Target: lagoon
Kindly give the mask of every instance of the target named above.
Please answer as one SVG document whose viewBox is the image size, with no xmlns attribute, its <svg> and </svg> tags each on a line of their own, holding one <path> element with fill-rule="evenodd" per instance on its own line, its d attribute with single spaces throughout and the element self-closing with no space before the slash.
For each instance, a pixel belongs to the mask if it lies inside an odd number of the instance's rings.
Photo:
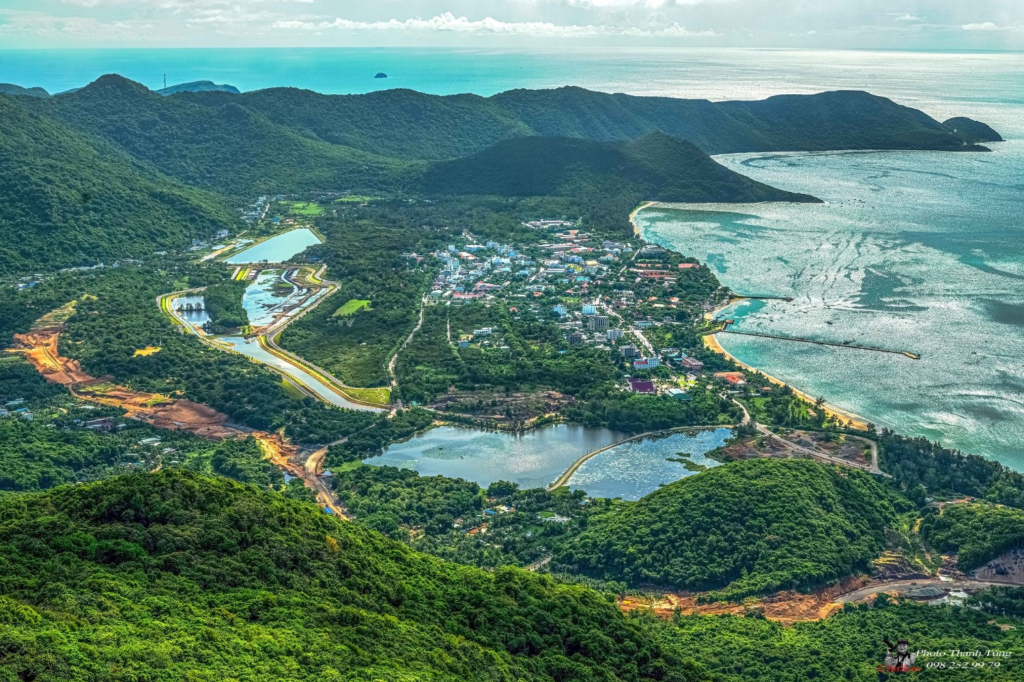
<svg viewBox="0 0 1024 682">
<path fill-rule="evenodd" d="M 626 438 L 627 434 L 606 429 L 560 424 L 544 427 L 518 435 L 448 426 L 438 427 L 416 435 L 407 441 L 391 445 L 382 456 L 363 460 L 366 464 L 414 469 L 422 475 L 467 479 L 485 487 L 496 481 L 503 480 L 514 482 L 525 488 L 546 487 L 580 457 L 587 453 Z"/>
<path fill-rule="evenodd" d="M 287 261 L 304 251 L 308 247 L 322 243 L 319 238 L 309 228 L 298 228 L 288 232 L 274 236 L 225 260 L 227 264 L 234 265 L 251 264 L 264 262 L 271 263 L 279 263 Z"/>
<path fill-rule="evenodd" d="M 705 454 L 723 445 L 732 433 L 731 429 L 719 428 L 686 433 L 673 433 L 625 443 L 604 452 L 586 461 L 569 480 L 569 489 L 586 491 L 590 497 L 617 498 L 633 501 L 639 499 L 665 485 L 698 473 L 698 467 L 687 468 L 684 462 L 672 460 L 689 459 L 693 464 L 709 468 L 720 465 L 716 460 L 708 458 Z"/>
</svg>

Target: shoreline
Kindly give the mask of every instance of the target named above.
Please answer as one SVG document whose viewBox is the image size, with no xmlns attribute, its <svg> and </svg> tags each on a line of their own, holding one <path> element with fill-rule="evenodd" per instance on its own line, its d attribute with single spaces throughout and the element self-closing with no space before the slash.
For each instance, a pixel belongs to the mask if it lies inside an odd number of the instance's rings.
<svg viewBox="0 0 1024 682">
<path fill-rule="evenodd" d="M 744 369 L 764 376 L 770 382 L 781 387 L 788 387 L 796 395 L 813 406 L 817 399 L 809 394 L 771 375 L 760 369 L 741 361 L 725 349 L 720 343 L 715 334 L 704 334 L 702 338 L 706 348 L 725 357 Z M 848 427 L 859 430 L 867 431 L 869 422 L 860 415 L 833 405 L 826 402 L 823 407 L 827 416 L 833 416 L 845 422 Z M 659 202 L 649 201 L 643 203 L 631 212 L 629 219 L 636 237 L 647 242 L 635 219 L 639 212 Z M 724 309 L 742 300 L 746 300 L 744 296 L 731 295 L 728 301 L 705 314 L 705 319 L 711 320 Z"/>
</svg>

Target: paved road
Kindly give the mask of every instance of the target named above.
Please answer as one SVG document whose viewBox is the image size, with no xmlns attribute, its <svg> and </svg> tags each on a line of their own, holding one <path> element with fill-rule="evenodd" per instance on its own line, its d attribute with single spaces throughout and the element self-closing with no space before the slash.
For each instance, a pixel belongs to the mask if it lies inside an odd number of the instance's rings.
<svg viewBox="0 0 1024 682">
<path fill-rule="evenodd" d="M 807 448 L 779 436 L 763 425 L 755 422 L 755 427 L 759 433 L 780 440 L 795 451 L 820 460 L 840 465 L 867 470 L 871 473 L 891 478 L 890 474 L 880 471 L 877 461 L 878 453 L 877 443 L 869 439 L 856 436 L 849 436 L 870 443 L 872 450 L 872 462 L 870 466 L 864 465 Z M 736 399 L 731 400 L 740 407 L 744 415 L 742 424 L 750 423 L 752 419 L 745 406 Z"/>
<path fill-rule="evenodd" d="M 388 364 L 388 373 L 391 378 L 391 389 L 394 390 L 398 385 L 397 377 L 395 373 L 395 368 L 400 351 L 406 348 L 413 339 L 415 334 L 422 326 L 424 314 L 425 300 L 421 300 L 418 322 L 399 348 L 395 352 Z M 401 400 L 396 401 L 396 409 L 401 409 Z"/>
<path fill-rule="evenodd" d="M 969 579 L 949 581 L 945 581 L 938 579 L 926 578 L 924 579 L 910 579 L 876 583 L 836 597 L 834 601 L 838 603 L 856 602 L 877 594 L 885 592 L 897 592 L 901 594 L 924 587 L 933 586 L 940 587 L 945 590 L 959 590 L 971 592 L 1006 583 L 999 583 Z"/>
</svg>

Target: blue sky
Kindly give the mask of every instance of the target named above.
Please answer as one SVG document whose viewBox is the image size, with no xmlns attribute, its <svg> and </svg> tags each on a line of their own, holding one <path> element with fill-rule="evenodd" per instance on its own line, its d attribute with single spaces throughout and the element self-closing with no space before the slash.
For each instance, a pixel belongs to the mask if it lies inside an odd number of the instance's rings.
<svg viewBox="0 0 1024 682">
<path fill-rule="evenodd" d="M 659 46 L 754 46 L 954 50 L 1024 49 L 1024 0 L 376 0 L 372 1 L 329 0 L 0 0 L 0 47 L 23 48 L 88 47 L 376 46 Z"/>
</svg>

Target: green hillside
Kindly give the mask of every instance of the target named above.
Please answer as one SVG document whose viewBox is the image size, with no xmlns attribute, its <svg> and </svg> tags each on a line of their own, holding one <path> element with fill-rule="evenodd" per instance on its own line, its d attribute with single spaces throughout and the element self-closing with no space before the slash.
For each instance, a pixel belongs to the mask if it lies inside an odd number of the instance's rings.
<svg viewBox="0 0 1024 682">
<path fill-rule="evenodd" d="M 500 142 L 479 153 L 456 160 L 436 163 L 423 175 L 421 188 L 428 193 L 505 195 L 514 196 L 578 196 L 635 192 L 643 199 L 685 202 L 719 201 L 738 202 L 774 201 L 817 201 L 811 197 L 779 190 L 757 182 L 723 167 L 690 143 L 659 133 L 651 133 L 637 140 L 622 142 L 596 142 L 575 138 L 522 137 Z"/>
<path fill-rule="evenodd" d="M 489 573 L 417 554 L 377 534 L 327 516 L 314 505 L 222 479 L 210 479 L 179 470 L 166 470 L 0 500 L 0 637 L 4 642 L 0 668 L 5 679 L 61 680 L 127 679 L 168 680 L 427 680 L 494 681 L 691 679 L 684 664 L 666 655 L 600 593 L 510 568 Z"/>
<path fill-rule="evenodd" d="M 813 587 L 834 581 L 868 565 L 885 548 L 885 530 L 905 502 L 864 473 L 838 470 L 805 460 L 752 460 L 720 466 L 666 486 L 634 503 L 621 503 L 604 515 L 594 518 L 575 544 L 562 548 L 556 562 L 602 579 L 622 580 L 634 585 L 651 584 L 679 589 L 720 590 L 723 597 L 735 598 L 785 589 Z"/>
<path fill-rule="evenodd" d="M 920 532 L 929 543 L 941 552 L 958 553 L 958 568 L 966 571 L 975 569 L 1013 548 L 1024 546 L 1024 510 L 987 504 L 948 504 L 941 511 L 927 515 L 922 522 Z"/>
<path fill-rule="evenodd" d="M 24 102 L 41 100 L 0 95 L 0 220 L 0 273 L 95 264 L 117 258 L 147 256 L 157 249 L 186 244 L 192 236 L 211 236 L 216 230 L 230 228 L 235 224 L 225 202 L 212 194 L 182 185 L 102 141 L 83 135 L 26 109 Z"/>
<path fill-rule="evenodd" d="M 121 76 L 106 75 L 76 92 L 38 101 L 37 109 L 71 126 L 105 138 L 138 159 L 143 160 L 183 182 L 246 199 L 258 194 L 304 192 L 320 189 L 339 190 L 378 189 L 381 185 L 390 186 L 402 165 L 373 155 L 311 138 L 269 121 L 266 117 L 233 101 L 212 108 L 195 104 L 178 96 L 163 96 Z"/>
</svg>

